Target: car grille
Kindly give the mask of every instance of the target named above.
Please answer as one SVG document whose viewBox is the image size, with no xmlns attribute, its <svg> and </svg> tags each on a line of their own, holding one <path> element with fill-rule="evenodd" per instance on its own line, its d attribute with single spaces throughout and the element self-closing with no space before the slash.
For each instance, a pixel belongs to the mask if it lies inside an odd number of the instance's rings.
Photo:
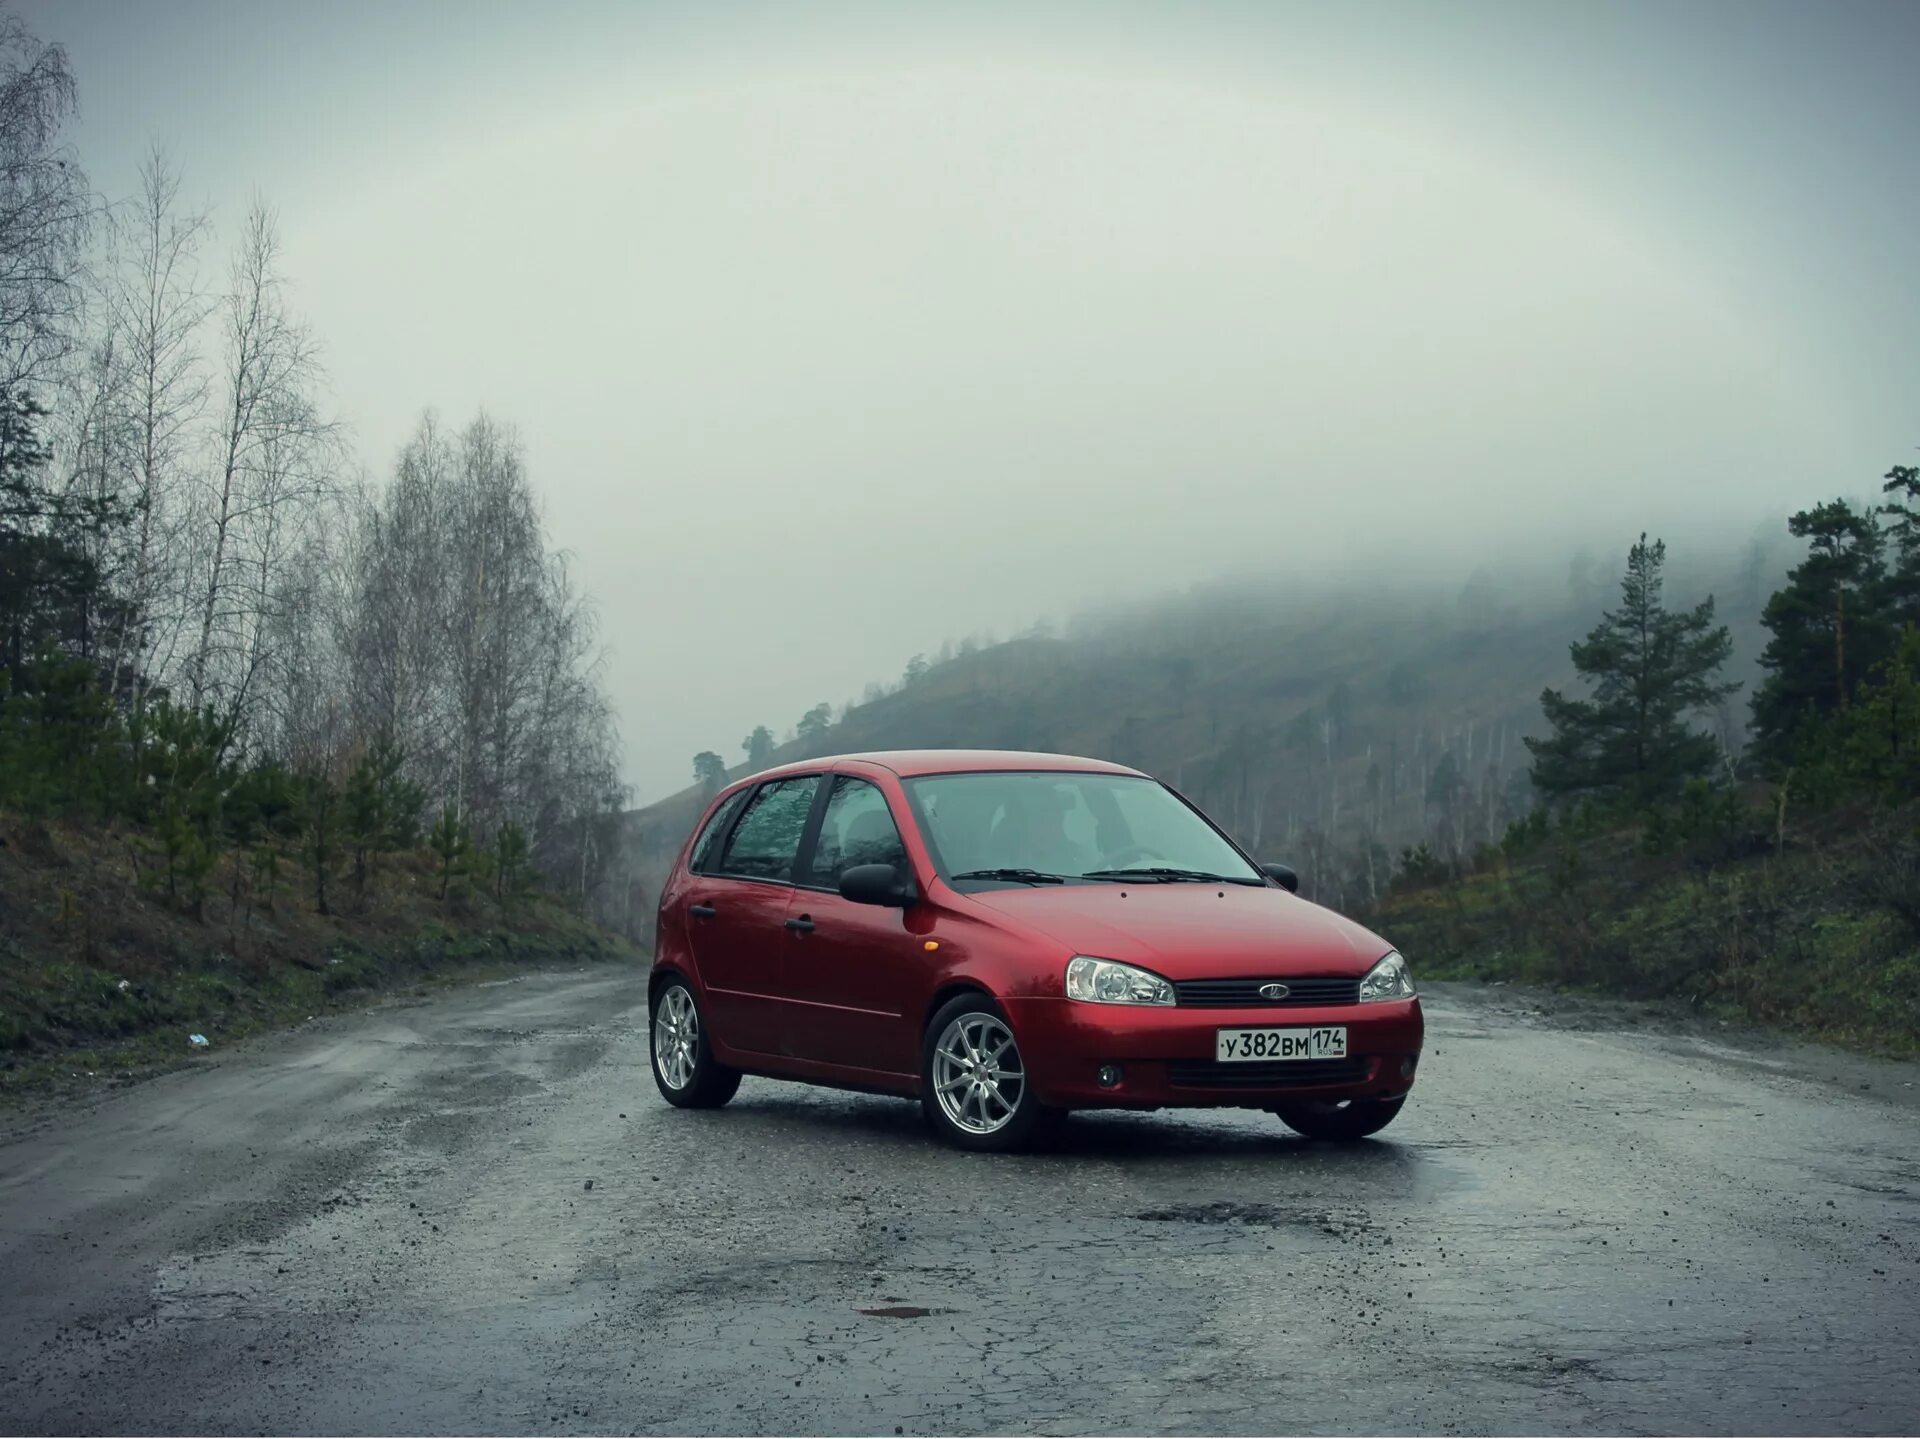
<svg viewBox="0 0 1920 1439">
<path fill-rule="evenodd" d="M 1209 1061 L 1171 1061 L 1168 1065 L 1168 1081 L 1175 1087 L 1195 1087 L 1290 1088 L 1364 1081 L 1369 1074 L 1369 1059 L 1363 1055 L 1335 1059 L 1240 1063 L 1221 1063 Z"/>
<path fill-rule="evenodd" d="M 1174 982 L 1176 1002 L 1181 1005 L 1204 1007 L 1294 1007 L 1351 1005 L 1358 1002 L 1360 983 L 1359 978 L 1272 978 L 1190 980 Z M 1259 996 L 1258 989 L 1268 983 L 1284 983 L 1290 992 L 1283 998 L 1271 999 Z"/>
</svg>

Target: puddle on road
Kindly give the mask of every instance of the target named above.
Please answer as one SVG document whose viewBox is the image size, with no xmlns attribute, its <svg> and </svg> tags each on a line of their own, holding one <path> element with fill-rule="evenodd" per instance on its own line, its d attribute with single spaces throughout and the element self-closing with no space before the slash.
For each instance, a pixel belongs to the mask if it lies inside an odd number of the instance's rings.
<svg viewBox="0 0 1920 1439">
<path fill-rule="evenodd" d="M 943 1309 L 906 1305 L 861 1308 L 856 1311 L 864 1316 L 897 1319 L 916 1319 L 951 1312 Z"/>
<path fill-rule="evenodd" d="M 1865 1193 L 1907 1201 L 1920 1201 L 1920 1194 L 1903 1187 L 1881 1184 L 1863 1180 L 1842 1179 L 1838 1181 L 1849 1188 Z"/>
<path fill-rule="evenodd" d="M 1791 1063 L 1787 1059 L 1771 1057 L 1746 1049 L 1695 1036 L 1681 1036 L 1676 1039 L 1675 1050 L 1684 1051 L 1690 1050 L 1710 1058 L 1737 1064 L 1755 1066 L 1778 1072 L 1790 1071 Z"/>
<path fill-rule="evenodd" d="M 263 1266 L 242 1262 L 257 1255 L 270 1261 L 278 1257 L 273 1251 L 251 1250 L 216 1254 L 177 1256 L 155 1273 L 152 1288 L 153 1306 L 151 1314 L 155 1321 L 228 1320 L 258 1316 L 265 1308 L 259 1284 L 252 1282 Z"/>
<path fill-rule="evenodd" d="M 1218 1201 L 1206 1204 L 1184 1205 L 1142 1211 L 1131 1217 L 1142 1221 L 1210 1225 L 1239 1225 L 1265 1227 L 1299 1227 L 1315 1229 L 1331 1235 L 1345 1235 L 1372 1228 L 1372 1220 L 1364 1214 L 1340 1215 L 1325 1210 L 1294 1208 L 1256 1202 Z"/>
</svg>

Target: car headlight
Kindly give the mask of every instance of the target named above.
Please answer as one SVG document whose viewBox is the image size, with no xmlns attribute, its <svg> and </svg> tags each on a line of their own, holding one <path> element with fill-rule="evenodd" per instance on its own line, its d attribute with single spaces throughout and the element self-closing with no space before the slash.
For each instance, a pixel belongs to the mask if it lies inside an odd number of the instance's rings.
<svg viewBox="0 0 1920 1439">
<path fill-rule="evenodd" d="M 1173 987 L 1168 981 L 1153 973 L 1133 966 L 1112 961 L 1083 956 L 1071 959 L 1066 970 L 1066 992 L 1069 999 L 1108 1004 L 1173 1005 L 1175 1001 Z"/>
<path fill-rule="evenodd" d="M 1413 997 L 1415 991 L 1410 972 L 1402 956 L 1396 952 L 1389 952 L 1368 973 L 1361 982 L 1358 998 L 1361 1003 Z"/>
</svg>

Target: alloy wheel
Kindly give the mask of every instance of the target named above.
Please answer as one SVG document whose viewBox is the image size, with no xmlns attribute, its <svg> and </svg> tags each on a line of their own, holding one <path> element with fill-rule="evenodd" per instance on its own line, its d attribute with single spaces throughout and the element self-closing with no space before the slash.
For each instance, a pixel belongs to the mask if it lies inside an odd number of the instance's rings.
<svg viewBox="0 0 1920 1439">
<path fill-rule="evenodd" d="M 655 1012 L 652 1035 L 655 1061 L 664 1083 L 674 1090 L 684 1089 L 693 1076 L 698 1051 L 699 1021 L 691 996 L 685 988 L 676 984 L 662 995 Z"/>
<path fill-rule="evenodd" d="M 942 1031 L 934 1049 L 932 1067 L 933 1090 L 943 1114 L 960 1129 L 976 1135 L 991 1135 L 1007 1125 L 1018 1109 L 1025 1090 L 1024 1070 L 1011 1031 L 997 1015 L 974 1011 L 956 1016 Z"/>
</svg>

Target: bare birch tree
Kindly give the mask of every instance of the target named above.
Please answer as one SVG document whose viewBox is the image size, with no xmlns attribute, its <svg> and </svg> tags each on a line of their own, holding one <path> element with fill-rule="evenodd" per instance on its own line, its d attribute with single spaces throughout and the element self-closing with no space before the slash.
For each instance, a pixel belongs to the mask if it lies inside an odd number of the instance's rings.
<svg viewBox="0 0 1920 1439">
<path fill-rule="evenodd" d="M 95 201 L 76 158 L 58 137 L 77 106 L 77 88 L 63 47 L 39 42 L 16 17 L 0 16 L 0 390 L 43 382 L 70 353 L 76 341 L 84 305 L 84 251 L 95 214 Z"/>
<path fill-rule="evenodd" d="M 293 507 L 313 498 L 322 485 L 311 452 L 330 435 L 313 399 L 320 372 L 314 341 L 286 306 L 274 212 L 257 202 L 250 210 L 232 268 L 231 286 L 220 307 L 224 350 L 213 470 L 203 496 L 192 594 L 198 613 L 198 634 L 187 668 L 187 699 L 196 708 L 216 698 L 229 713 L 241 713 L 262 656 L 257 643 L 269 586 L 260 577 L 288 539 Z"/>
<path fill-rule="evenodd" d="M 443 643 L 447 605 L 445 510 L 453 482 L 453 451 L 436 418 L 429 412 L 399 456 L 393 478 L 383 491 L 363 496 L 351 532 L 350 591 L 344 610 L 341 644 L 355 723 L 367 736 L 384 738 L 404 749 L 419 772 L 436 775 L 446 772 L 449 749 L 437 688 L 444 661 Z"/>
<path fill-rule="evenodd" d="M 382 738 L 403 750 L 409 778 L 423 787 L 434 810 L 451 809 L 483 845 L 511 823 L 524 833 L 537 868 L 612 920 L 633 906 L 618 771 L 618 730 L 600 682 L 597 617 L 572 580 L 565 555 L 550 550 L 521 450 L 511 431 L 483 414 L 451 437 L 430 413 L 401 452 L 391 482 L 360 501 L 343 570 L 349 590 L 339 601 L 342 680 L 362 744 Z"/>
<path fill-rule="evenodd" d="M 168 574 L 167 539 L 180 521 L 179 507 L 196 430 L 205 413 L 206 377 L 198 340 L 210 307 L 200 287 L 198 261 L 210 227 L 206 213 L 181 206 L 179 173 L 164 150 L 155 146 L 141 163 L 141 192 L 114 216 L 115 256 L 104 285 L 108 323 L 118 352 L 123 432 L 129 449 L 123 496 L 136 514 L 123 588 L 129 602 L 129 621 L 113 639 L 108 669 L 114 691 L 129 674 L 138 690 L 150 670 L 164 672 L 180 623 L 178 578 Z M 154 665 L 142 663 L 149 644 L 155 647 Z"/>
</svg>

